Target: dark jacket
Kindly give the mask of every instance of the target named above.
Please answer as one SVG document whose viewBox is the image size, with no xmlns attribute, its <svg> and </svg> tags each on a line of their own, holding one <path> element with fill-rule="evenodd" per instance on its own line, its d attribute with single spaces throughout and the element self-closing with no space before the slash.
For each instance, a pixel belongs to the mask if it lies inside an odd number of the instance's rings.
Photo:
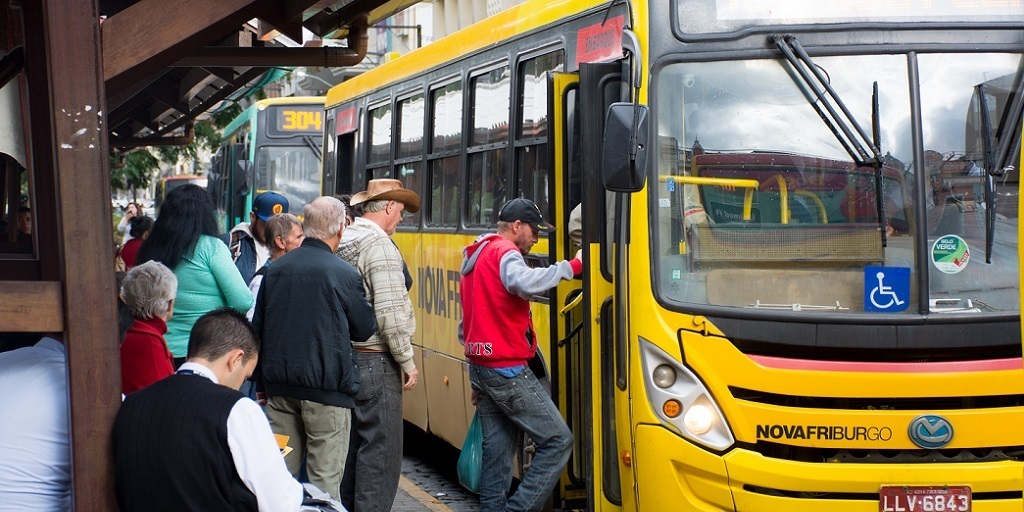
<svg viewBox="0 0 1024 512">
<path fill-rule="evenodd" d="M 366 300 L 361 277 L 353 267 L 333 254 L 329 246 L 320 240 L 307 238 L 300 247 L 275 260 L 265 275 L 259 292 L 253 322 L 261 337 L 260 371 L 264 388 L 269 396 L 282 396 L 313 401 L 328 405 L 353 408 L 355 396 L 359 389 L 359 374 L 354 361 L 352 341 L 364 341 L 376 332 L 377 326 L 372 306 Z"/>
<path fill-rule="evenodd" d="M 231 255 L 236 267 L 247 285 L 250 283 L 256 271 L 258 259 L 255 246 L 256 240 L 245 231 L 241 230 L 236 226 L 232 231 L 220 235 L 221 241 L 225 243 L 229 248 Z"/>
</svg>

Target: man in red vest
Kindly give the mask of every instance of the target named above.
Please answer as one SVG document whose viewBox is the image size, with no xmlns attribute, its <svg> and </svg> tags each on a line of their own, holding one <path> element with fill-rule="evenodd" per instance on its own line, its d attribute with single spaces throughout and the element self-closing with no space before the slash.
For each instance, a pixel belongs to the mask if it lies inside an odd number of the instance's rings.
<svg viewBox="0 0 1024 512">
<path fill-rule="evenodd" d="M 559 262 L 546 268 L 529 268 L 523 258 L 538 240 L 539 232 L 550 230 L 536 204 L 529 199 L 517 198 L 506 203 L 499 212 L 498 233 L 482 236 L 464 250 L 460 295 L 463 311 L 461 331 L 483 434 L 483 454 L 480 494 L 481 511 L 535 511 L 541 509 L 559 478 L 571 452 L 572 434 L 549 395 L 526 363 L 535 356 L 537 341 L 528 300 L 531 296 L 543 294 L 563 280 L 568 280 L 582 271 L 581 252 L 572 260 Z M 527 433 L 536 444 L 536 456 L 514 495 L 507 496 L 513 472 L 512 463 L 520 431 Z"/>
</svg>

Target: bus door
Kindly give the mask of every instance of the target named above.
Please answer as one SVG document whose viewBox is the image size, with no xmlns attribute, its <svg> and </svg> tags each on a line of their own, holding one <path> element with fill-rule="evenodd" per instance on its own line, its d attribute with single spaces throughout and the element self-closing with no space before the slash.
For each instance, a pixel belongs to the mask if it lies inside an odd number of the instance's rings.
<svg viewBox="0 0 1024 512">
<path fill-rule="evenodd" d="M 250 159 L 247 145 L 243 143 L 231 144 L 231 157 L 229 161 L 233 164 L 226 170 L 231 173 L 230 188 L 228 192 L 228 214 L 229 222 L 227 229 L 229 230 L 239 223 L 248 221 L 247 213 L 251 210 L 251 191 L 253 186 L 254 174 L 253 163 Z"/>
<path fill-rule="evenodd" d="M 582 280 L 559 287 L 555 298 L 561 307 L 552 309 L 559 340 L 551 362 L 556 389 L 551 390 L 574 435 L 574 451 L 559 490 L 559 497 L 565 508 L 582 508 L 592 510 L 616 510 L 632 501 L 632 476 L 628 468 L 621 467 L 618 453 L 630 450 L 628 432 L 617 433 L 617 420 L 628 419 L 628 398 L 624 390 L 615 386 L 614 317 L 611 234 L 614 198 L 603 189 L 600 173 L 600 145 L 607 106 L 621 98 L 621 65 L 617 63 L 600 64 L 581 64 L 579 73 L 555 73 L 552 78 L 553 151 L 557 205 L 554 213 L 559 229 L 555 235 L 558 243 L 552 245 L 555 259 L 572 258 L 579 247 L 570 238 L 569 219 L 575 207 L 580 206 L 581 233 L 584 265 Z"/>
</svg>

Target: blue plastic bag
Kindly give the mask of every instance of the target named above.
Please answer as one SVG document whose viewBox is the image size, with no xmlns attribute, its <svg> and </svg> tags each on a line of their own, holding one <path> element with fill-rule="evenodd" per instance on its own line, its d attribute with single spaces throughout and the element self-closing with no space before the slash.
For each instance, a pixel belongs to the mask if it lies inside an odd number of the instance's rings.
<svg viewBox="0 0 1024 512">
<path fill-rule="evenodd" d="M 482 464 L 482 432 L 477 412 L 475 413 L 465 439 L 457 465 L 457 471 L 459 482 L 462 486 L 474 493 L 479 493 Z"/>
</svg>

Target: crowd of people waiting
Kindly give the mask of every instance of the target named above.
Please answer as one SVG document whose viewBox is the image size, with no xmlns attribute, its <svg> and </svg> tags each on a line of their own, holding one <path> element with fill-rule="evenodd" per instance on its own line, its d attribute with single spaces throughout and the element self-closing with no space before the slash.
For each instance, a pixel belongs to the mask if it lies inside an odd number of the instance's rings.
<svg viewBox="0 0 1024 512">
<path fill-rule="evenodd" d="M 303 207 L 302 220 L 288 212 L 288 199 L 272 191 L 255 196 L 250 219 L 219 238 L 209 192 L 191 184 L 170 191 L 155 222 L 135 210 L 125 215 L 124 243 L 118 254 L 127 270 L 120 282 L 122 390 L 125 396 L 113 433 L 116 493 L 120 510 L 228 510 L 295 511 L 319 489 L 327 493 L 336 508 L 357 511 L 391 511 L 401 473 L 403 392 L 415 388 L 419 377 L 411 349 L 417 322 L 408 292 L 413 282 L 392 236 L 406 213 L 417 212 L 421 199 L 397 180 L 377 179 L 353 197 L 319 197 Z M 481 503 L 485 510 L 540 510 L 567 459 L 572 436 L 527 364 L 537 347 L 526 298 L 582 271 L 580 256 L 545 269 L 529 269 L 522 260 L 546 226 L 535 203 L 526 199 L 514 199 L 501 208 L 497 233 L 482 237 L 467 249 L 463 272 L 466 348 L 474 394 L 484 427 L 484 479 Z M 0 408 L 0 427 L 10 439 L 0 440 L 0 510 L 69 510 L 70 486 L 63 345 L 59 335 L 49 335 L 31 347 L 0 354 L 0 386 L 18 396 L 14 407 Z M 537 457 L 516 493 L 508 496 L 516 431 L 526 431 L 537 443 Z M 530 411 L 508 407 L 502 379 L 524 379 L 513 403 L 527 401 Z M 503 327 L 509 321 L 528 336 L 525 343 Z M 275 433 L 287 437 L 291 451 L 283 456 Z M 483 341 L 494 346 L 485 352 L 474 348 Z"/>
</svg>

